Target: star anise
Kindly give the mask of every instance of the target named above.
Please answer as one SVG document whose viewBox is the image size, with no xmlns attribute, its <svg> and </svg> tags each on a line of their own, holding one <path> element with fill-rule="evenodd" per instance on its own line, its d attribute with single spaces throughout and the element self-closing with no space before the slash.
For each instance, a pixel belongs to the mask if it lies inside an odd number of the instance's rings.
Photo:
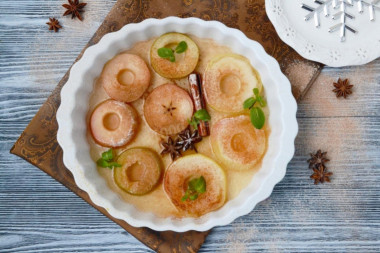
<svg viewBox="0 0 380 253">
<path fill-rule="evenodd" d="M 49 18 L 49 22 L 45 23 L 48 25 L 49 25 L 49 30 L 54 30 L 54 32 L 58 32 L 59 29 L 62 28 L 62 27 L 59 22 L 56 18 Z"/>
<path fill-rule="evenodd" d="M 322 183 L 326 182 L 330 182 L 330 178 L 328 178 L 334 174 L 332 172 L 328 172 L 326 167 L 322 164 L 320 164 L 317 168 L 313 168 L 314 173 L 309 177 L 314 180 L 314 184 Z"/>
<path fill-rule="evenodd" d="M 323 165 L 330 160 L 326 158 L 326 156 L 327 152 L 323 152 L 319 149 L 315 154 L 311 153 L 310 154 L 311 158 L 306 161 L 309 163 L 309 167 L 310 169 L 315 168 L 322 164 Z"/>
<path fill-rule="evenodd" d="M 168 141 L 167 142 L 163 141 L 160 143 L 163 147 L 164 148 L 161 152 L 161 155 L 168 154 L 170 154 L 172 160 L 174 160 L 181 156 L 181 153 L 182 145 L 178 143 L 178 139 L 175 140 L 175 141 L 170 137 L 168 137 Z"/>
<path fill-rule="evenodd" d="M 203 137 L 199 136 L 198 130 L 194 130 L 192 133 L 191 130 L 189 127 L 187 128 L 179 134 L 180 139 L 181 140 L 177 142 L 181 145 L 182 145 L 182 151 L 184 152 L 187 150 L 194 150 L 196 153 L 197 151 L 195 144 L 201 141 Z"/>
<path fill-rule="evenodd" d="M 78 19 L 82 21 L 83 20 L 80 14 L 82 12 L 84 12 L 83 8 L 85 7 L 87 3 L 79 3 L 79 0 L 68 0 L 68 3 L 70 4 L 63 4 L 62 6 L 67 9 L 63 15 L 64 16 L 71 14 L 71 18 L 77 17 Z"/>
<path fill-rule="evenodd" d="M 342 80 L 341 81 L 340 77 L 336 83 L 334 82 L 333 84 L 335 88 L 334 90 L 331 90 L 336 93 L 336 97 L 342 97 L 347 98 L 348 95 L 352 94 L 352 90 L 353 85 L 350 85 L 348 79 Z"/>
</svg>

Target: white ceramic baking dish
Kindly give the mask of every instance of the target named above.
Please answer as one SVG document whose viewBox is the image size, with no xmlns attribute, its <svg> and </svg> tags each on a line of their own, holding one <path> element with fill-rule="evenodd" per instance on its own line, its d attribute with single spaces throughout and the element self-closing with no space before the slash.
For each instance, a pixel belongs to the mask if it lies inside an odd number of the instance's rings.
<svg viewBox="0 0 380 253">
<path fill-rule="evenodd" d="M 212 21 L 205 21 L 195 18 L 185 18 L 170 17 L 163 19 L 147 19 L 140 23 L 126 25 L 119 31 L 107 34 L 96 44 L 87 49 L 80 60 L 74 64 L 70 72 L 70 77 L 61 92 L 61 104 L 57 113 L 57 119 L 59 127 L 57 138 L 59 143 L 63 150 L 63 160 L 65 165 L 72 173 L 79 188 L 87 192 L 92 201 L 97 205 L 106 209 L 112 216 L 125 221 L 134 227 L 148 227 L 155 230 L 171 230 L 179 232 L 191 230 L 204 231 L 216 226 L 222 226 L 230 223 L 235 219 L 252 211 L 259 202 L 269 197 L 274 187 L 285 175 L 287 165 L 294 153 L 294 142 L 298 129 L 296 118 L 297 105 L 291 91 L 291 86 L 288 80 L 282 73 L 276 60 L 267 54 L 260 44 L 247 38 L 241 31 L 227 27 L 220 22 Z M 198 218 L 160 218 L 151 213 L 141 212 L 132 205 L 121 200 L 118 195 L 109 188 L 106 182 L 98 173 L 95 162 L 91 159 L 89 145 L 86 136 L 87 129 L 86 118 L 89 106 L 89 97 L 93 87 L 94 81 L 100 74 L 105 63 L 119 53 L 131 47 L 137 42 L 146 40 L 168 32 L 177 32 L 195 35 L 201 38 L 211 38 L 223 45 L 229 46 L 235 53 L 243 55 L 249 59 L 253 67 L 259 72 L 266 91 L 267 100 L 270 112 L 268 122 L 271 128 L 271 133 L 269 137 L 268 149 L 262 162 L 262 166 L 254 176 L 250 184 L 234 199 L 229 201 L 220 209 Z"/>
</svg>

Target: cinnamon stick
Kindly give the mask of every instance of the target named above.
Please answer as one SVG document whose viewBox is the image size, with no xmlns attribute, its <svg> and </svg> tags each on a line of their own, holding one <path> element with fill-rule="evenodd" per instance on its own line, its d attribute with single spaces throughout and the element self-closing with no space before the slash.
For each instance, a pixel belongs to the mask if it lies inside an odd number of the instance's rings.
<svg viewBox="0 0 380 253">
<path fill-rule="evenodd" d="M 203 109 L 206 109 L 205 104 L 204 98 L 202 93 L 201 80 L 200 75 L 195 73 L 193 73 L 189 75 L 188 79 L 190 87 L 191 95 L 194 102 L 194 104 L 196 111 Z M 198 131 L 200 136 L 204 137 L 209 135 L 209 126 L 208 122 L 202 121 L 202 119 L 198 125 Z"/>
</svg>

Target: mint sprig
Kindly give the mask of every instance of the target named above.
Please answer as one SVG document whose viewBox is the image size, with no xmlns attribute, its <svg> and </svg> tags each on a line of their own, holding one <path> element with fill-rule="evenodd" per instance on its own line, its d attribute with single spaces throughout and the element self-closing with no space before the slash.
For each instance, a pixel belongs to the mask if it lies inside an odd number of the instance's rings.
<svg viewBox="0 0 380 253">
<path fill-rule="evenodd" d="M 211 117 L 207 111 L 206 109 L 200 109 L 195 112 L 191 119 L 188 120 L 188 122 L 195 130 L 200 122 L 200 121 L 204 121 L 205 122 L 210 121 Z"/>
<path fill-rule="evenodd" d="M 164 48 L 159 48 L 157 52 L 158 52 L 158 55 L 162 58 L 164 58 L 170 60 L 171 62 L 175 62 L 175 57 L 172 49 L 163 47 Z"/>
<path fill-rule="evenodd" d="M 167 59 L 172 62 L 175 62 L 175 57 L 174 52 L 178 54 L 180 54 L 186 51 L 188 47 L 186 42 L 185 41 L 181 41 L 176 47 L 174 51 L 170 48 L 163 47 L 158 49 L 157 51 L 158 55 L 162 58 Z"/>
<path fill-rule="evenodd" d="M 249 98 L 244 101 L 243 106 L 244 109 L 249 109 L 250 111 L 250 117 L 252 125 L 257 129 L 261 129 L 264 126 L 265 122 L 265 115 L 261 107 L 265 107 L 267 103 L 265 99 L 260 95 L 259 90 L 258 88 L 254 88 L 253 91 L 254 96 Z M 259 106 L 254 106 L 257 105 Z"/>
<path fill-rule="evenodd" d="M 188 183 L 188 187 L 186 191 L 184 196 L 181 199 L 181 201 L 185 201 L 188 199 L 190 199 L 192 201 L 197 199 L 199 195 L 200 194 L 204 193 L 206 190 L 206 182 L 204 177 L 202 175 L 201 177 L 192 179 Z"/>
<path fill-rule="evenodd" d="M 97 160 L 97 164 L 99 167 L 108 168 L 113 169 L 111 168 L 117 167 L 121 167 L 121 165 L 114 161 L 114 151 L 111 149 L 109 149 L 109 150 L 102 153 L 102 157 Z"/>
<path fill-rule="evenodd" d="M 181 41 L 177 46 L 175 49 L 175 52 L 178 54 L 182 53 L 186 51 L 188 46 L 187 47 L 187 43 L 185 41 Z"/>
</svg>

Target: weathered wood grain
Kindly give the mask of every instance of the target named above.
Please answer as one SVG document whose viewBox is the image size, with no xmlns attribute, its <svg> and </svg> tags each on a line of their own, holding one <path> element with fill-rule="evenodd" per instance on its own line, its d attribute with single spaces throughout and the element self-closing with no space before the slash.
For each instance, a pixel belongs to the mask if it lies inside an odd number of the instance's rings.
<svg viewBox="0 0 380 253">
<path fill-rule="evenodd" d="M 380 105 L 379 101 L 380 95 L 380 61 L 379 59 L 363 66 L 359 66 L 342 68 L 325 68 L 322 75 L 319 76 L 310 91 L 299 105 L 298 116 L 299 118 L 308 117 L 349 117 L 347 116 L 355 117 L 372 116 L 376 117 L 380 116 Z M 338 78 L 348 78 L 350 83 L 354 85 L 353 94 L 347 99 L 336 99 L 335 94 L 330 90 L 334 89 L 333 84 Z"/>
<path fill-rule="evenodd" d="M 378 177 L 380 177 L 380 152 L 376 152 L 380 144 L 380 119 L 376 117 L 341 117 L 337 118 L 324 118 L 324 128 L 320 128 L 320 118 L 300 118 L 300 133 L 296 142 L 296 155 L 289 165 L 286 177 L 275 189 L 270 198 L 262 203 L 250 214 L 239 219 L 229 226 L 214 229 L 200 252 L 252 252 L 256 251 L 287 252 L 376 252 L 380 244 L 378 240 L 380 228 L 379 216 L 380 208 Z M 34 168 L 19 168 L 22 163 L 18 162 L 12 173 L 8 170 L 0 188 L 0 215 L 1 219 L 0 230 L 5 237 L 20 238 L 13 244 L 7 244 L 10 251 L 5 250 L 0 252 L 29 252 L 52 251 L 70 252 L 74 250 L 81 252 L 120 251 L 141 252 L 141 245 L 130 243 L 133 239 L 72 193 L 67 191 L 61 186 Z M 318 147 L 322 147 L 330 152 L 331 161 L 328 165 L 334 174 L 331 184 L 314 186 L 309 178 L 310 172 L 305 163 L 309 152 Z M 37 171 L 33 178 L 48 180 L 46 185 L 37 180 L 28 181 L 18 185 L 15 179 L 21 174 L 17 170 L 25 172 Z M 335 126 L 352 125 L 368 130 L 361 132 L 354 128 L 342 132 Z M 331 140 L 344 140 L 338 145 L 330 144 Z M 314 132 L 314 137 L 310 138 L 309 131 Z M 127 243 L 120 243 L 121 238 Z M 325 131 L 332 128 L 337 130 Z"/>
<path fill-rule="evenodd" d="M 296 154 L 289 165 L 286 177 L 275 189 L 270 198 L 262 203 L 251 213 L 224 227 L 215 228 L 199 252 L 379 252 L 380 242 L 380 59 L 364 66 L 335 69 L 327 67 L 299 106 L 298 117 L 300 129 L 296 142 Z M 9 154 L 9 149 L 94 32 L 115 1 L 90 0 L 86 10 L 84 23 L 66 18 L 60 18 L 65 28 L 57 34 L 47 31 L 45 23 L 49 16 L 59 17 L 63 11 L 60 7 L 63 1 L 30 0 L 26 1 L 0 1 L 0 116 L 0 252 L 152 252 L 122 229 L 42 172 L 19 158 Z M 319 148 L 327 150 L 331 159 L 328 165 L 334 174 L 331 184 L 313 186 L 305 161 L 309 153 Z M 348 100 L 336 99 L 331 91 L 333 79 L 340 76 L 349 78 L 355 86 L 354 94 Z"/>
</svg>

